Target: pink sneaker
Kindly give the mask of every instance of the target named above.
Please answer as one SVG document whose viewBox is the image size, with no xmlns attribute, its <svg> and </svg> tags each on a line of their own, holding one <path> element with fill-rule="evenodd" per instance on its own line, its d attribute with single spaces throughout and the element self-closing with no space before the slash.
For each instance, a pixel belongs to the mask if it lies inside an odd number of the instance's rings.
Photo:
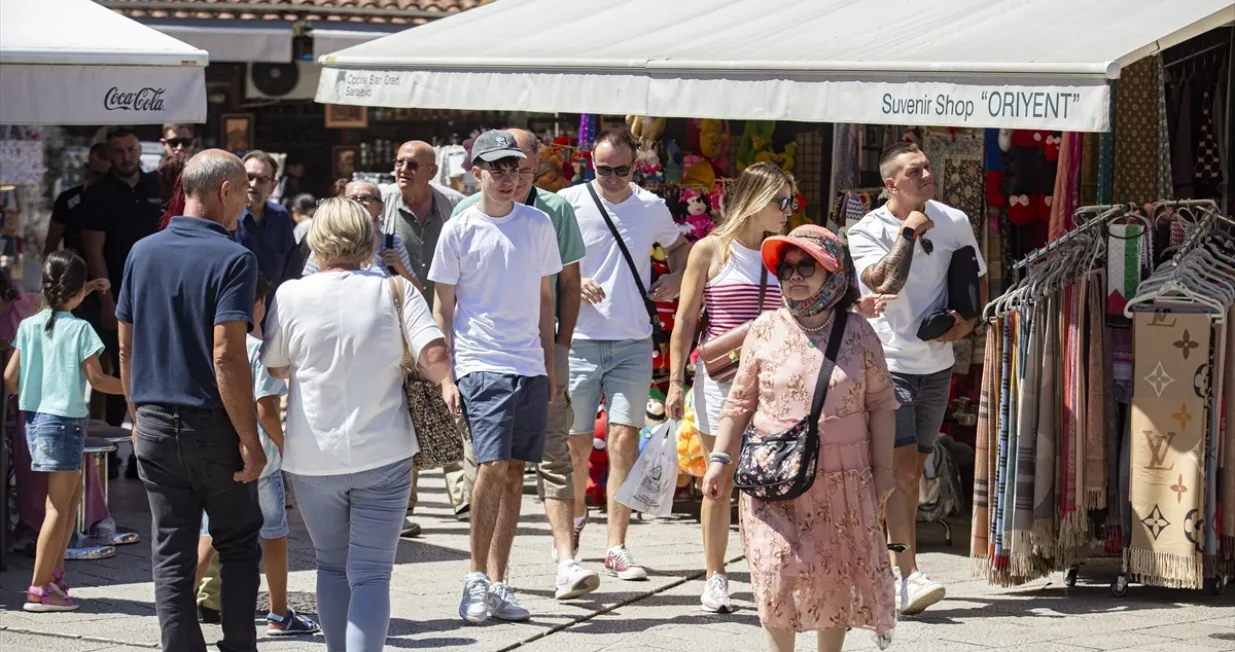
<svg viewBox="0 0 1235 652">
<path fill-rule="evenodd" d="M 648 579 L 647 571 L 636 564 L 632 555 L 625 545 L 609 548 L 605 561 L 605 571 L 611 575 L 627 581 L 639 581 Z"/>
<path fill-rule="evenodd" d="M 571 559 L 577 559 L 580 542 L 581 534 L 588 522 L 588 516 L 586 513 L 582 521 L 574 526 L 572 539 L 573 549 Z M 560 562 L 560 556 L 555 544 L 553 544 L 551 552 L 552 560 L 556 563 Z"/>
</svg>

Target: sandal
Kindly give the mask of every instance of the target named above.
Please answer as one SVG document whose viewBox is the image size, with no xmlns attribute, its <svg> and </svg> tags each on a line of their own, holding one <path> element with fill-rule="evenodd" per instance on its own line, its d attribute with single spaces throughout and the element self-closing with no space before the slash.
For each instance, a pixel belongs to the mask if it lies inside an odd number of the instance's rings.
<svg viewBox="0 0 1235 652">
<path fill-rule="evenodd" d="M 67 612 L 78 610 L 79 606 L 69 597 L 60 595 L 50 586 L 42 587 L 30 586 L 27 591 L 27 598 L 22 608 L 25 612 L 38 613 Z"/>
<path fill-rule="evenodd" d="M 282 629 L 268 626 L 267 633 L 272 636 L 310 635 L 318 632 L 320 628 L 312 619 L 298 614 L 293 610 L 289 609 L 288 616 L 282 617 L 272 612 L 265 616 L 269 624 L 282 625 Z"/>
<path fill-rule="evenodd" d="M 69 597 L 69 588 L 67 584 L 64 580 L 64 575 L 63 571 L 57 570 L 53 570 L 52 581 L 50 587 L 58 592 L 62 597 L 67 598 Z"/>
</svg>

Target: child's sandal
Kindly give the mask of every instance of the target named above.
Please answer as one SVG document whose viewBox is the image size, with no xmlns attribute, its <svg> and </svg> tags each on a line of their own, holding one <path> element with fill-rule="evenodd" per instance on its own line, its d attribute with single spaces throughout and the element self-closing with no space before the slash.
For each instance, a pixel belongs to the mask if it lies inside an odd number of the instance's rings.
<svg viewBox="0 0 1235 652">
<path fill-rule="evenodd" d="M 46 587 L 30 586 L 27 591 L 27 599 L 23 606 L 23 610 L 27 612 L 36 613 L 68 612 L 77 610 L 79 606 L 69 597 L 60 595 L 50 585 Z"/>
<path fill-rule="evenodd" d="M 64 572 L 59 570 L 54 570 L 53 572 L 51 588 L 57 591 L 63 597 L 68 598 L 70 589 L 64 579 Z"/>
</svg>

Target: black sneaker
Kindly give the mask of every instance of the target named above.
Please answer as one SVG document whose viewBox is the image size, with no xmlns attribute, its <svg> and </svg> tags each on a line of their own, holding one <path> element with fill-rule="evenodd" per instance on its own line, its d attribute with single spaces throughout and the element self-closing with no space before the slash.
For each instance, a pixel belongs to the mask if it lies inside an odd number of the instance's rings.
<svg viewBox="0 0 1235 652">
<path fill-rule="evenodd" d="M 457 521 L 466 522 L 470 521 L 470 506 L 465 505 L 457 511 L 455 513 L 455 517 Z"/>
<path fill-rule="evenodd" d="M 200 622 L 206 624 L 221 624 L 221 615 L 219 611 L 210 608 L 203 605 L 198 605 L 199 619 Z"/>
</svg>

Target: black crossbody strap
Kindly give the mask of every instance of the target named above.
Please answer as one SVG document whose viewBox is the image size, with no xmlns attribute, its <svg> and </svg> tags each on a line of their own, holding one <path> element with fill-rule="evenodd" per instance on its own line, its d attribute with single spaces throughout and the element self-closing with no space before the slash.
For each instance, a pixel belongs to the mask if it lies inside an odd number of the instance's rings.
<svg viewBox="0 0 1235 652">
<path fill-rule="evenodd" d="M 845 330 L 847 311 L 836 311 L 833 325 L 815 389 L 810 412 L 808 427 L 813 434 L 817 432 L 819 423 L 831 378 Z"/>
<path fill-rule="evenodd" d="M 650 317 L 655 321 L 657 316 L 652 312 L 653 308 L 646 290 L 633 259 L 624 241 L 590 181 L 586 187 L 617 243 L 628 267 L 633 277 L 638 290 L 648 308 Z"/>
<path fill-rule="evenodd" d="M 757 313 L 761 314 L 764 310 L 764 303 L 766 294 L 768 275 L 768 268 L 761 263 L 761 268 L 760 283 L 757 308 Z"/>
</svg>

